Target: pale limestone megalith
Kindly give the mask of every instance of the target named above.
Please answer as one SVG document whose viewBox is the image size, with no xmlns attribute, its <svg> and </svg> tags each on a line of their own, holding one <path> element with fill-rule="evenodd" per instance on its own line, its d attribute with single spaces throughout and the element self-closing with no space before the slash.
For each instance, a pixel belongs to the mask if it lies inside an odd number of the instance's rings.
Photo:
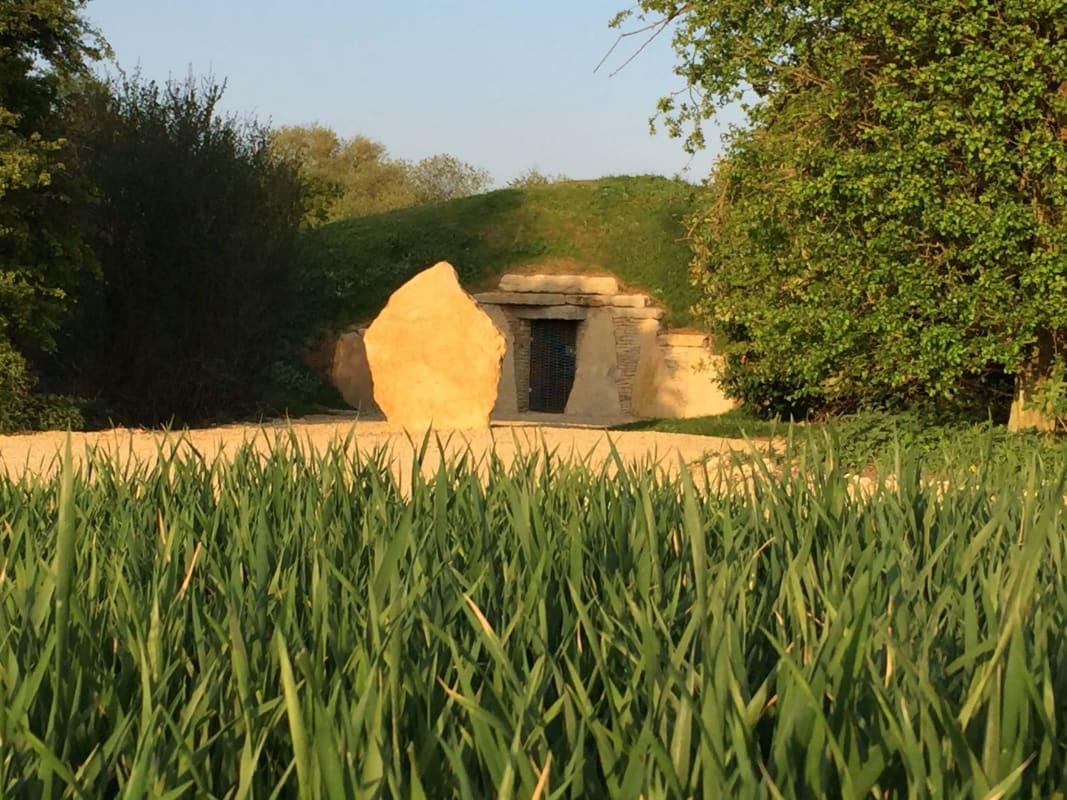
<svg viewBox="0 0 1067 800">
<path fill-rule="evenodd" d="M 386 306 L 363 337 L 374 385 L 374 399 L 390 423 L 413 432 L 435 429 L 467 429 L 488 427 L 490 414 L 495 404 L 506 340 L 488 316 L 460 286 L 455 270 L 444 261 L 416 275 L 392 294 Z"/>
<path fill-rule="evenodd" d="M 373 392 L 373 383 L 362 333 L 356 331 L 352 331 L 340 335 L 335 343 L 330 374 L 330 380 L 347 404 L 354 408 L 366 411 L 376 409 Z"/>
<path fill-rule="evenodd" d="M 518 398 L 514 352 L 514 338 L 508 318 L 504 311 L 498 306 L 492 305 L 480 306 L 505 338 L 505 352 L 501 366 L 501 372 L 497 392 L 496 402 L 492 410 L 492 416 L 513 416 L 518 414 Z"/>
<path fill-rule="evenodd" d="M 579 330 L 576 348 L 576 368 L 574 381 L 565 409 L 565 414 L 577 416 L 617 416 L 622 414 L 617 381 L 617 354 L 614 319 L 611 310 L 604 308 L 595 308 L 590 310 L 584 324 Z"/>
</svg>

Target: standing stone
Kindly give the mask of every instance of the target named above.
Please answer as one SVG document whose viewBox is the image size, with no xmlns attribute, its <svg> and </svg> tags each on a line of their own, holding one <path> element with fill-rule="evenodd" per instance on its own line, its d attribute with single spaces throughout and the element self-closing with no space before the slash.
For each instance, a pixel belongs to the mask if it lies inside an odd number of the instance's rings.
<svg viewBox="0 0 1067 800">
<path fill-rule="evenodd" d="M 428 429 L 467 429 L 488 427 L 490 413 L 495 403 L 505 349 L 505 337 L 462 287 L 452 266 L 443 261 L 417 275 L 393 293 L 386 306 L 367 331 L 364 340 L 374 386 L 374 399 L 391 424 L 416 432 Z"/>
<path fill-rule="evenodd" d="M 622 415 L 618 388 L 615 328 L 612 312 L 606 308 L 591 309 L 584 324 L 580 328 L 576 345 L 576 369 L 574 382 L 566 405 L 565 414 L 586 417 L 612 417 Z"/>
<path fill-rule="evenodd" d="M 343 334 L 337 339 L 334 349 L 330 375 L 331 381 L 348 405 L 364 411 L 376 410 L 373 391 L 373 383 L 363 337 L 359 332 L 352 331 Z"/>
</svg>

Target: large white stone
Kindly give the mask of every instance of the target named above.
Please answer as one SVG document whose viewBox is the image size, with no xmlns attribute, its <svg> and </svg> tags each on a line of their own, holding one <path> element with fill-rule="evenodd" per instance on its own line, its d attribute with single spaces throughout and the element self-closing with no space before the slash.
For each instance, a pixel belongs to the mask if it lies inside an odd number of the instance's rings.
<svg viewBox="0 0 1067 800">
<path fill-rule="evenodd" d="M 579 329 L 576 347 L 576 369 L 574 382 L 565 409 L 565 414 L 586 417 L 612 417 L 622 415 L 617 380 L 617 358 L 614 319 L 609 309 L 591 309 L 584 324 Z"/>
<path fill-rule="evenodd" d="M 452 265 L 442 262 L 417 275 L 393 293 L 386 306 L 367 331 L 364 340 L 374 384 L 374 398 L 390 423 L 416 433 L 431 427 L 437 429 L 488 428 L 490 413 L 495 404 L 506 338 L 487 315 L 461 287 Z"/>
</svg>

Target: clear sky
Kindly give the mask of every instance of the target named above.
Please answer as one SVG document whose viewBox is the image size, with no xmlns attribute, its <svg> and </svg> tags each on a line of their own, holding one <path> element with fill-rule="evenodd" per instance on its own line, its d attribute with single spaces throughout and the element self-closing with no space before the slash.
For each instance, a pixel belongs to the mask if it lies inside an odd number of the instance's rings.
<svg viewBox="0 0 1067 800">
<path fill-rule="evenodd" d="M 118 65 L 154 80 L 208 74 L 227 81 L 225 109 L 277 125 L 320 122 L 347 138 L 358 133 L 383 142 L 394 157 L 415 160 L 444 151 L 489 170 L 500 185 L 533 165 L 543 172 L 584 179 L 614 174 L 679 174 L 697 182 L 707 176 L 716 154 L 710 150 L 691 160 L 678 140 L 650 135 L 648 123 L 658 98 L 681 87 L 668 37 L 661 37 L 618 74 L 610 76 L 638 43 L 623 45 L 598 73 L 593 70 L 618 36 L 607 22 L 628 4 L 625 0 L 91 0 L 85 11 L 112 46 Z M 709 129 L 708 143 L 717 148 L 718 137 Z"/>
</svg>

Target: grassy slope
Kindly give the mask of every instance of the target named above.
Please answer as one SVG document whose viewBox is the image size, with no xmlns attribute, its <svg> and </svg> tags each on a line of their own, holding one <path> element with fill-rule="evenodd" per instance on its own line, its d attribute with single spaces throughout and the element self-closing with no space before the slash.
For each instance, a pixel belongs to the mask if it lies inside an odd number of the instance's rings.
<svg viewBox="0 0 1067 800">
<path fill-rule="evenodd" d="M 443 259 L 453 264 L 466 288 L 475 291 L 491 287 L 502 272 L 534 266 L 566 271 L 612 272 L 626 285 L 647 291 L 671 311 L 666 323 L 675 326 L 690 324 L 689 308 L 697 298 L 688 280 L 689 249 L 684 239 L 684 220 L 692 206 L 695 187 L 663 177 L 611 177 L 594 181 L 568 182 L 522 190 L 507 189 L 445 203 L 338 222 L 307 232 L 302 245 L 302 285 L 296 324 L 305 336 L 371 319 L 383 307 L 390 293 L 417 272 Z"/>
</svg>

